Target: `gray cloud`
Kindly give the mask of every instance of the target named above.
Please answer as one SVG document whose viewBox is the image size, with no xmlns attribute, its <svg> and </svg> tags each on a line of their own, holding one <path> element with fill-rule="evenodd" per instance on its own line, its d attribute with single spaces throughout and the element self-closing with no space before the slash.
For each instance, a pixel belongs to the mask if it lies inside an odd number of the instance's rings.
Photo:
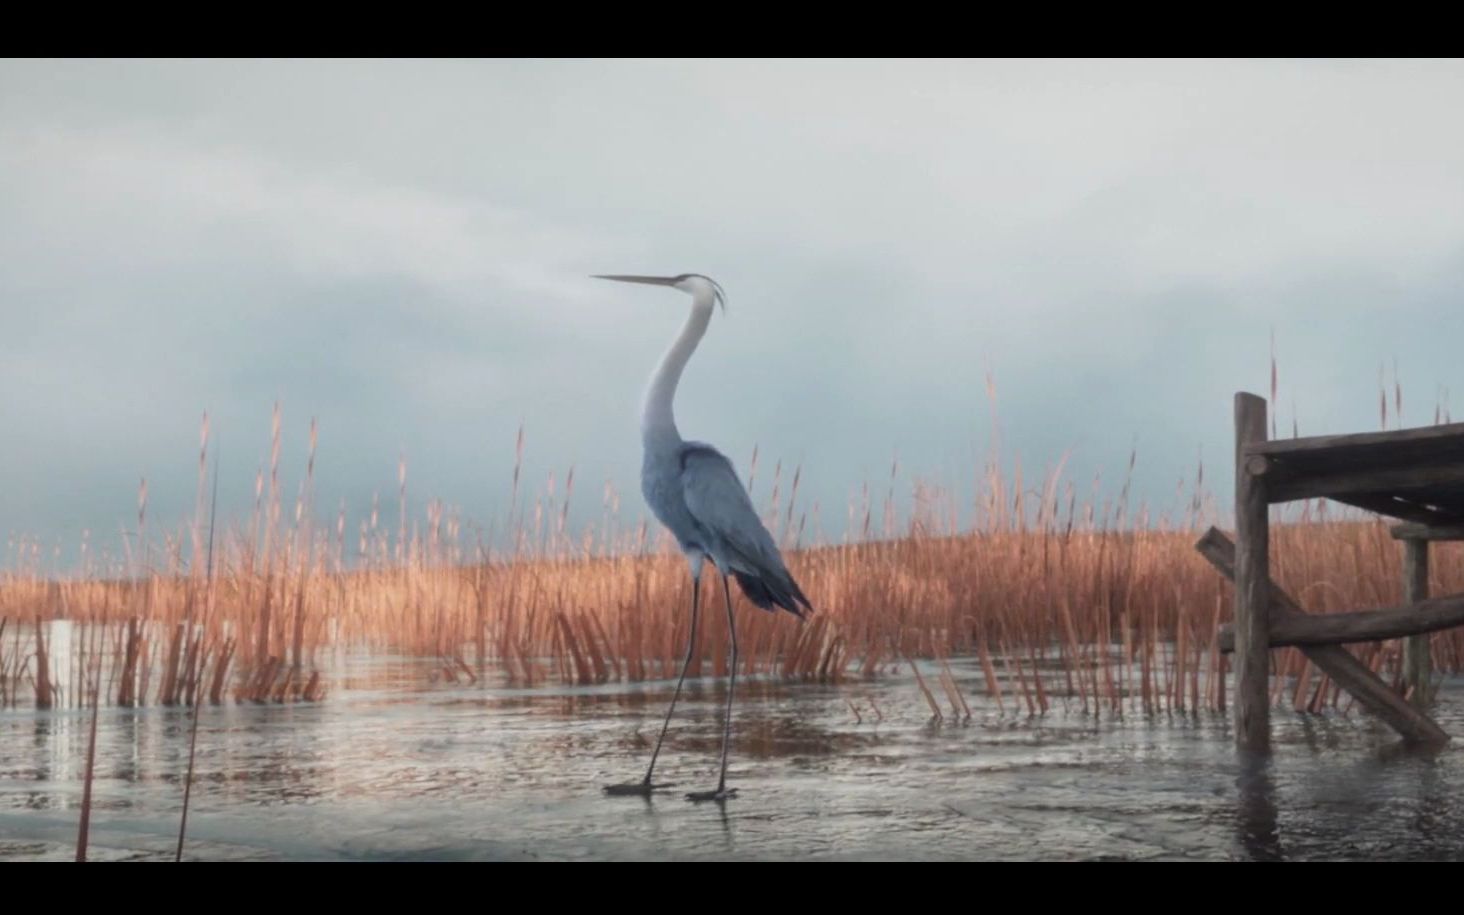
<svg viewBox="0 0 1464 915">
<path fill-rule="evenodd" d="M 646 378 L 683 316 L 676 294 L 595 283 L 590 272 L 700 272 L 718 277 L 732 298 L 688 370 L 677 405 L 683 432 L 720 443 L 742 465 L 761 446 L 760 497 L 773 459 L 802 463 L 804 503 L 819 500 L 827 533 L 841 533 L 847 498 L 867 479 L 882 493 L 892 455 L 968 495 L 992 442 L 985 374 L 996 376 L 1005 460 L 1018 451 L 1030 477 L 1071 449 L 1067 470 L 1083 492 L 1094 473 L 1119 478 L 1137 441 L 1136 495 L 1163 507 L 1203 452 L 1214 489 L 1226 493 L 1231 392 L 1266 389 L 1271 329 L 1281 357 L 1281 425 L 1296 411 L 1303 433 L 1376 427 L 1377 365 L 1398 358 L 1409 423 L 1431 421 L 1438 385 L 1458 389 L 1464 244 L 1464 68 L 1456 62 L 10 62 L 0 63 L 0 470 L 0 528 L 73 544 L 84 526 L 107 538 L 133 518 L 138 477 L 149 477 L 157 517 L 176 520 L 191 512 L 197 421 L 205 408 L 216 418 L 230 513 L 247 512 L 275 398 L 285 404 L 287 460 L 298 473 L 309 416 L 321 420 L 321 510 L 347 499 L 354 515 L 394 492 L 397 454 L 406 452 L 414 497 L 438 496 L 482 520 L 503 512 L 518 422 L 527 423 L 530 484 L 576 465 L 580 518 L 598 517 L 600 486 L 613 480 L 632 518 L 640 510 L 635 410 Z"/>
</svg>

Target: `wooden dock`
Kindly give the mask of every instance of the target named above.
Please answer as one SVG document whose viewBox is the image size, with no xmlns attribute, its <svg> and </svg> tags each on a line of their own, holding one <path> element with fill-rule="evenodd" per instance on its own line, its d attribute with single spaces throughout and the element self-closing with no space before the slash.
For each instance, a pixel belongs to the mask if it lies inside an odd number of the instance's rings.
<svg viewBox="0 0 1464 915">
<path fill-rule="evenodd" d="M 1312 662 L 1412 744 L 1441 744 L 1450 737 L 1422 711 L 1430 701 L 1429 632 L 1464 625 L 1464 594 L 1428 599 L 1429 543 L 1439 540 L 1464 540 L 1464 423 L 1380 432 L 1267 441 L 1265 400 L 1253 394 L 1238 393 L 1235 398 L 1236 541 L 1213 528 L 1196 544 L 1202 555 L 1235 584 L 1235 624 L 1222 632 L 1222 649 L 1235 652 L 1235 724 L 1237 747 L 1245 752 L 1269 751 L 1269 654 L 1272 647 L 1298 646 Z M 1392 532 L 1403 550 L 1405 606 L 1312 616 L 1272 581 L 1269 574 L 1269 507 L 1277 503 L 1323 497 L 1399 520 Z M 1341 646 L 1406 636 L 1402 696 Z"/>
</svg>

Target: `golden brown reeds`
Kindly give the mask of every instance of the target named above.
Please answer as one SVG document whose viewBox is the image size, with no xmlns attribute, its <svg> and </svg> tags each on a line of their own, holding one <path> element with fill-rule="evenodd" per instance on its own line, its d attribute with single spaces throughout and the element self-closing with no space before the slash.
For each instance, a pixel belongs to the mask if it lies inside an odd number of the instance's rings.
<svg viewBox="0 0 1464 915">
<path fill-rule="evenodd" d="M 293 514 L 281 512 L 282 412 L 272 413 L 270 464 L 257 472 L 254 511 L 246 523 L 219 527 L 214 570 L 203 585 L 201 503 L 189 529 L 155 543 L 148 537 L 147 482 L 139 487 L 137 531 L 124 541 L 125 561 L 109 565 L 92 552 L 79 574 L 59 580 L 42 573 L 36 543 L 12 543 L 10 568 L 0 570 L 0 701 L 14 702 L 28 678 L 38 706 L 57 701 L 46 621 L 60 618 L 103 629 L 92 659 L 109 670 L 99 701 L 121 704 L 318 701 L 331 681 L 314 661 L 320 648 L 387 649 L 431 657 L 447 682 L 480 683 L 491 677 L 530 687 L 551 678 L 579 684 L 675 677 L 685 648 L 688 597 L 685 565 L 667 537 L 645 521 L 617 526 L 618 496 L 606 485 L 603 517 L 577 538 L 568 529 L 575 474 L 570 468 L 561 495 L 552 484 L 529 506 L 521 482 L 525 432 L 519 428 L 507 520 L 470 533 L 448 507 L 431 502 L 424 523 L 409 523 L 406 456 L 398 460 L 398 524 L 382 524 L 377 503 L 360 527 L 356 557 L 345 557 L 345 514 L 332 526 L 313 523 L 315 429 L 311 422 L 304 481 Z M 741 673 L 830 682 L 912 668 L 935 713 L 941 710 L 914 659 L 936 660 L 939 686 L 956 718 L 972 714 L 947 659 L 969 656 L 998 712 L 1044 713 L 1056 702 L 1090 713 L 1188 713 L 1226 708 L 1225 661 L 1215 641 L 1230 612 L 1230 588 L 1193 550 L 1194 539 L 1220 515 L 1203 487 L 1203 464 L 1167 512 L 1128 503 L 1135 451 L 1116 499 L 1105 498 L 1097 477 L 1086 500 L 1063 474 L 1065 457 L 1035 483 L 993 457 L 984 468 L 974 516 L 964 523 L 954 495 L 927 480 L 911 479 L 912 507 L 901 520 L 899 460 L 892 460 L 877 522 L 869 485 L 848 507 L 851 528 L 842 543 L 823 543 L 814 504 L 811 543 L 803 544 L 805 515 L 793 524 L 803 471 L 775 464 L 764 513 L 818 612 L 806 623 L 740 606 Z M 1273 576 L 1313 613 L 1397 603 L 1401 594 L 1401 562 L 1383 521 L 1304 502 L 1279 516 L 1273 532 Z M 1276 652 L 1275 701 L 1315 712 L 1336 690 L 1291 649 Z M 1464 592 L 1464 552 L 1441 544 L 1430 567 L 1434 593 Z M 725 675 L 726 628 L 702 626 L 691 673 Z M 1435 670 L 1457 670 L 1464 655 L 1464 634 L 1455 631 L 1433 637 Z M 1392 672 L 1397 653 L 1361 647 L 1364 657 Z M 709 611 L 721 604 L 719 581 L 703 594 Z M 81 704 L 85 690 L 62 688 L 63 700 Z M 205 417 L 199 491 L 209 435 Z M 758 480 L 756 451 L 747 484 Z"/>
</svg>

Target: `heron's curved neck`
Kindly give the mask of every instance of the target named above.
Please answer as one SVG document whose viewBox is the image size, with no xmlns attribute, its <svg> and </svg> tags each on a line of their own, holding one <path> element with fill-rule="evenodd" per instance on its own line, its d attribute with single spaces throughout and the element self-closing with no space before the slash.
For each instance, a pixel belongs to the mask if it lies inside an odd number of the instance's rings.
<svg viewBox="0 0 1464 915">
<path fill-rule="evenodd" d="M 644 446 L 651 447 L 660 444 L 678 444 L 682 441 L 673 416 L 673 400 L 682 371 L 707 330 L 713 309 L 712 296 L 695 296 L 689 316 L 681 332 L 663 358 L 653 376 L 644 401 L 642 420 L 642 434 Z"/>
</svg>

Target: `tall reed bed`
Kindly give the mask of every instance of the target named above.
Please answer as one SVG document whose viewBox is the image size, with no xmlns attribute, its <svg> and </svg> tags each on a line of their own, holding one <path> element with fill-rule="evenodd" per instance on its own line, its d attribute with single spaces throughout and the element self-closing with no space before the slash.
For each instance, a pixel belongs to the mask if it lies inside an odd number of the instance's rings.
<svg viewBox="0 0 1464 915">
<path fill-rule="evenodd" d="M 148 532 L 146 482 L 139 489 L 137 534 L 119 565 L 107 567 L 84 555 L 81 573 L 64 579 L 44 576 L 35 544 L 12 545 L 10 565 L 0 575 L 0 704 L 80 705 L 94 676 L 100 703 L 119 705 L 310 701 L 329 687 L 329 652 L 342 649 L 404 652 L 434 659 L 438 679 L 462 684 L 491 679 L 522 685 L 666 679 L 677 675 L 689 629 L 689 584 L 684 562 L 657 527 L 621 524 L 618 494 L 606 487 L 601 520 L 575 533 L 567 525 L 575 481 L 572 470 L 557 493 L 554 479 L 532 501 L 521 491 L 522 431 L 518 435 L 505 547 L 491 548 L 440 502 L 409 524 L 405 459 L 399 464 L 396 530 L 383 523 L 379 507 L 348 537 L 344 511 L 324 521 L 314 514 L 314 423 L 303 483 L 290 511 L 280 484 L 281 418 L 275 407 L 270 465 L 257 474 L 253 513 L 218 529 L 211 575 L 204 571 L 209 428 L 202 428 L 195 518 L 178 531 Z M 982 469 L 974 521 L 962 524 L 954 495 L 925 480 L 903 482 L 896 462 L 878 497 L 868 488 L 848 506 L 849 536 L 838 544 L 807 535 L 809 516 L 797 502 L 802 469 L 775 465 L 762 512 L 818 612 L 806 623 L 739 605 L 740 674 L 830 682 L 913 668 L 936 714 L 940 691 L 955 714 L 970 713 L 946 661 L 959 655 L 980 664 L 985 692 L 1004 710 L 1042 713 L 1055 703 L 1092 712 L 1221 710 L 1226 702 L 1225 659 L 1217 650 L 1217 629 L 1231 617 L 1230 587 L 1193 551 L 1194 541 L 1219 515 L 1204 488 L 1203 467 L 1177 491 L 1179 509 L 1160 515 L 1130 504 L 1128 481 L 1111 497 L 1096 484 L 1083 495 L 1058 467 L 1035 482 L 993 460 Z M 1400 554 L 1381 519 L 1306 502 L 1279 512 L 1273 534 L 1274 576 L 1313 613 L 1401 602 Z M 1313 710 L 1339 702 L 1338 691 L 1289 648 L 1273 652 L 1275 701 Z M 726 627 L 701 626 L 691 674 L 726 675 Z M 1442 544 L 1431 567 L 1433 593 L 1464 592 L 1464 550 Z M 1464 636 L 1455 630 L 1432 639 L 1435 670 L 1458 671 Z M 1397 675 L 1400 646 L 1392 642 L 1355 649 L 1375 668 Z M 72 621 L 63 664 L 57 658 L 53 620 Z M 702 605 L 719 608 L 720 584 L 707 574 Z M 928 683 L 915 660 L 936 664 Z M 748 485 L 760 485 L 754 452 Z"/>
<path fill-rule="evenodd" d="M 225 535 L 209 614 L 204 612 L 206 589 L 198 575 L 168 567 L 134 578 L 48 581 L 10 571 L 0 585 L 0 702 L 77 705 L 86 699 L 88 675 L 97 677 L 102 702 L 123 705 L 316 699 L 324 692 L 322 653 L 337 648 L 397 651 L 433 657 L 443 679 L 468 683 L 493 676 L 524 685 L 658 679 L 676 676 L 689 626 L 689 586 L 683 561 L 666 544 L 500 556 L 459 557 L 446 538 L 413 538 L 378 564 L 354 570 L 326 557 L 325 544 L 278 537 L 269 557 L 252 553 L 246 540 Z M 1154 524 L 1141 509 L 1131 519 L 1052 496 L 1034 514 L 996 513 L 981 530 L 954 531 L 917 515 L 899 535 L 790 549 L 788 562 L 819 610 L 807 623 L 743 606 L 739 615 L 742 673 L 826 681 L 873 676 L 916 659 L 977 658 L 988 692 L 1002 707 L 1040 713 L 1056 701 L 1086 709 L 1186 710 L 1223 707 L 1222 662 L 1215 635 L 1230 614 L 1230 588 L 1192 549 L 1208 518 L 1198 513 L 1181 525 Z M 1310 509 L 1274 529 L 1275 575 L 1314 613 L 1401 602 L 1399 554 L 1383 523 Z M 1311 709 L 1335 698 L 1293 649 L 1274 653 L 1287 701 Z M 702 626 L 692 674 L 726 675 L 726 628 Z M 1434 592 L 1464 591 L 1464 550 L 1442 545 L 1432 566 Z M 1464 642 L 1456 631 L 1434 637 L 1434 662 L 1439 670 L 1457 670 Z M 51 619 L 73 621 L 69 663 L 57 664 Z M 1391 643 L 1362 649 L 1375 665 L 1395 667 L 1398 647 Z M 706 576 L 703 605 L 717 608 L 720 588 Z"/>
</svg>

